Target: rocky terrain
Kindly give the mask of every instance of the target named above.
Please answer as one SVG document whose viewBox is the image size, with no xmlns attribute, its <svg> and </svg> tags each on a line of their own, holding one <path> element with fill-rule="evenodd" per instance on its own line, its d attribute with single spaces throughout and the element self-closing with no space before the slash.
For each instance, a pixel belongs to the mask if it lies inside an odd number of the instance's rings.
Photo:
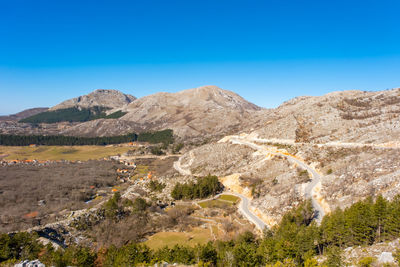
<svg viewBox="0 0 400 267">
<path fill-rule="evenodd" d="M 320 174 L 321 178 L 315 189 L 316 198 L 327 213 L 337 208 L 345 208 L 367 197 L 382 194 L 386 199 L 391 200 L 400 193 L 400 174 L 398 170 L 398 158 L 400 154 L 400 149 L 391 147 L 377 147 L 361 144 L 357 147 L 315 145 L 311 144 L 298 144 L 288 145 L 276 143 L 265 143 L 260 145 L 272 153 L 268 156 L 261 154 L 259 150 L 238 144 L 224 143 L 212 143 L 192 150 L 181 157 L 180 167 L 190 172 L 186 174 L 203 175 L 207 173 L 214 173 L 220 176 L 224 184 L 230 190 L 249 196 L 252 200 L 252 206 L 259 211 L 267 223 L 272 225 L 279 221 L 282 215 L 306 198 L 306 188 L 310 181 L 310 174 L 303 168 L 294 162 L 289 160 L 285 155 L 291 155 L 313 169 Z M 247 139 L 252 140 L 251 134 Z"/>
<path fill-rule="evenodd" d="M 83 107 L 98 105 L 113 107 L 109 112 L 122 111 L 127 113 L 119 119 L 101 119 L 80 123 L 46 124 L 35 126 L 13 122 L 2 122 L 2 131 L 8 133 L 60 133 L 66 135 L 99 136 L 123 134 L 130 132 L 171 128 L 178 138 L 191 142 L 204 139 L 215 140 L 230 133 L 246 132 L 251 142 L 260 142 L 268 149 L 279 149 L 292 154 L 323 175 L 317 189 L 328 211 L 339 207 L 344 208 L 365 197 L 380 194 L 389 199 L 398 194 L 400 187 L 397 159 L 400 153 L 398 148 L 400 131 L 398 118 L 400 98 L 400 89 L 374 92 L 353 91 L 335 92 L 316 97 L 298 97 L 284 103 L 276 109 L 267 110 L 255 106 L 236 94 L 213 86 L 205 86 L 176 93 L 159 93 L 137 99 L 113 90 L 98 90 L 88 95 L 66 101 L 50 109 L 64 108 L 79 105 Z M 272 154 L 268 157 L 252 148 L 237 144 L 212 142 L 189 151 L 179 160 L 179 166 L 186 176 L 203 176 L 210 173 L 223 177 L 229 177 L 227 183 L 254 199 L 252 205 L 261 212 L 269 223 L 278 222 L 281 215 L 305 198 L 305 188 L 310 179 L 306 171 L 283 156 Z"/>
<path fill-rule="evenodd" d="M 65 109 L 65 108 L 78 107 L 85 108 L 97 106 L 103 107 L 114 108 L 118 108 L 122 106 L 130 103 L 137 98 L 131 95 L 124 94 L 117 90 L 98 89 L 87 95 L 80 96 L 76 98 L 70 99 L 50 108 L 50 110 Z"/>
<path fill-rule="evenodd" d="M 332 209 L 339 207 L 343 208 L 349 206 L 355 202 L 370 196 L 376 196 L 381 194 L 387 199 L 391 200 L 400 193 L 400 175 L 398 158 L 400 154 L 400 149 L 396 148 L 373 148 L 369 147 L 351 148 L 329 147 L 331 148 L 317 148 L 309 146 L 303 146 L 299 151 L 299 155 L 303 155 L 307 161 L 315 163 L 320 172 L 324 174 L 321 181 L 321 193 Z"/>
<path fill-rule="evenodd" d="M 384 143 L 399 140 L 400 136 L 400 123 L 398 119 L 400 111 L 400 89 L 373 92 L 353 91 L 334 92 L 322 96 L 314 97 L 297 97 L 286 102 L 277 108 L 266 114 L 263 120 L 265 124 L 255 131 L 261 138 L 272 138 L 289 139 L 298 142 L 325 143 L 330 142 Z"/>
<path fill-rule="evenodd" d="M 187 90 L 176 93 L 159 93 L 138 99 L 127 105 L 116 108 L 109 113 L 121 110 L 128 113 L 116 121 L 109 121 L 102 123 L 109 133 L 116 134 L 121 131 L 125 132 L 129 131 L 133 123 L 139 128 L 149 130 L 158 130 L 168 128 L 174 130 L 174 134 L 181 139 L 203 139 L 213 137 L 235 132 L 240 130 L 243 123 L 251 118 L 253 113 L 262 109 L 244 99 L 235 93 L 221 89 L 215 86 L 206 86 Z M 97 129 L 93 127 L 94 122 L 87 122 L 79 125 L 74 128 L 67 131 L 65 133 L 73 132 L 88 135 L 94 135 L 98 134 Z M 127 125 L 118 129 L 114 129 L 114 125 Z"/>
<path fill-rule="evenodd" d="M 373 92 L 355 91 L 334 92 L 322 96 L 312 97 L 305 96 L 292 99 L 284 103 L 276 109 L 265 109 L 258 107 L 232 92 L 213 86 L 206 86 L 175 93 L 158 93 L 138 99 L 115 90 L 97 90 L 87 95 L 65 101 L 51 108 L 53 110 L 71 107 L 88 107 L 99 106 L 111 108 L 107 113 L 112 113 L 118 111 L 127 112 L 120 119 L 102 119 L 75 124 L 61 127 L 58 133 L 68 135 L 95 136 L 116 135 L 133 131 L 150 130 L 173 129 L 176 136 L 183 140 L 191 141 L 208 139 L 217 140 L 225 135 L 241 132 L 253 132 L 261 138 L 272 139 L 286 139 L 292 142 L 314 143 L 343 142 L 372 143 L 389 143 L 397 146 L 400 135 L 400 125 L 398 120 L 400 97 L 400 89 Z M 48 128 L 58 128 L 40 125 L 31 127 L 29 125 L 14 123 L 11 128 L 8 124 L 0 127 L 1 133 L 37 133 L 48 134 Z M 8 119 L 2 116 L 2 120 Z"/>
<path fill-rule="evenodd" d="M 49 109 L 45 107 L 41 107 L 39 108 L 35 108 L 27 109 L 18 113 L 6 116 L 0 116 L 0 121 L 18 121 L 25 118 L 32 116 L 37 114 L 48 110 Z"/>
<path fill-rule="evenodd" d="M 109 136 L 122 135 L 135 132 L 136 133 L 146 131 L 144 130 L 149 129 L 143 125 L 139 124 L 135 122 L 131 121 L 116 119 L 97 119 L 99 120 L 88 121 L 88 122 L 76 124 L 70 127 L 67 127 L 58 133 L 62 135 L 74 136 L 76 135 L 89 137 L 102 136 Z"/>
<path fill-rule="evenodd" d="M 122 118 L 125 119 L 142 122 L 152 122 L 160 128 L 171 128 L 179 136 L 192 137 L 222 133 L 233 130 L 241 124 L 241 122 L 253 112 L 260 109 L 256 106 L 246 101 L 239 96 L 229 91 L 226 91 L 214 86 L 207 86 L 180 92 L 175 94 L 161 93 L 146 97 L 132 103 L 125 108 L 129 113 Z"/>
<path fill-rule="evenodd" d="M 119 119 L 101 119 L 80 123 L 46 124 L 35 126 L 13 122 L 2 122 L 2 131 L 8 133 L 60 133 L 66 135 L 101 136 L 170 128 L 178 138 L 191 142 L 204 139 L 216 140 L 224 135 L 241 132 L 249 133 L 248 138 L 250 142 L 260 143 L 268 149 L 278 149 L 292 154 L 323 175 L 317 189 L 327 211 L 339 207 L 344 208 L 365 197 L 380 194 L 389 199 L 398 194 L 400 188 L 398 166 L 400 125 L 398 120 L 400 97 L 400 89 L 374 92 L 351 91 L 335 92 L 316 97 L 298 97 L 284 103 L 276 109 L 267 110 L 255 106 L 236 94 L 213 86 L 206 86 L 175 93 L 159 93 L 137 99 L 112 90 L 97 90 L 89 95 L 65 101 L 51 109 L 55 109 L 79 105 L 83 106 L 98 105 L 113 107 L 109 112 L 122 111 L 127 113 Z M 228 183 L 253 198 L 253 206 L 266 216 L 269 222 L 278 222 L 281 215 L 305 198 L 305 188 L 310 179 L 306 171 L 283 156 L 272 154 L 268 157 L 256 149 L 237 144 L 212 142 L 191 150 L 180 158 L 178 167 L 188 176 L 203 176 L 210 173 L 223 177 L 228 177 Z"/>
<path fill-rule="evenodd" d="M 90 94 L 65 101 L 51 108 L 50 111 L 74 107 L 88 108 L 98 106 L 112 108 L 106 113 L 111 114 L 120 111 L 128 113 L 118 119 L 101 119 L 70 125 L 62 129 L 57 133 L 66 135 L 91 136 L 118 135 L 134 131 L 142 131 L 166 129 L 173 129 L 175 134 L 178 138 L 192 141 L 218 137 L 238 131 L 253 118 L 254 114 L 263 110 L 259 107 L 247 101 L 233 92 L 221 89 L 215 86 L 206 86 L 175 93 L 159 93 L 138 99 L 115 90 L 97 90 Z M 7 125 L 0 127 L 1 133 L 32 134 L 54 134 L 54 132 L 46 129 L 57 127 L 50 127 L 42 123 L 34 126 L 15 123 L 11 126 Z"/>
<path fill-rule="evenodd" d="M 65 130 L 75 125 L 80 124 L 75 122 L 64 122 L 48 124 L 44 123 L 37 124 L 25 123 L 21 123 L 17 121 L 11 121 L 8 120 L 4 121 L 0 121 L 0 133 L 3 134 L 26 135 L 56 135 L 60 134 Z"/>
<path fill-rule="evenodd" d="M 252 206 L 258 209 L 259 213 L 265 220 L 267 224 L 271 226 L 278 222 L 283 214 L 298 204 L 303 199 L 303 195 L 301 191 L 301 184 L 309 181 L 308 174 L 299 174 L 303 170 L 295 166 L 284 158 L 279 156 L 266 158 L 265 156 L 257 151 L 246 146 L 226 143 L 217 143 L 203 146 L 193 150 L 183 156 L 181 163 L 183 167 L 189 169 L 193 175 L 201 176 L 209 173 L 213 173 L 222 177 L 223 182 L 227 190 L 245 195 L 253 199 Z"/>
</svg>

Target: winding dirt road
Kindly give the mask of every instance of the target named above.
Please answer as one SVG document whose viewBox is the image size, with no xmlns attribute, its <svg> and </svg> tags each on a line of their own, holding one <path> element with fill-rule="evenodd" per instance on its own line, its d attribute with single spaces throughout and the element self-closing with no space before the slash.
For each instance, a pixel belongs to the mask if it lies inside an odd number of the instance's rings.
<svg viewBox="0 0 400 267">
<path fill-rule="evenodd" d="M 251 200 L 245 196 L 241 194 L 232 192 L 225 192 L 222 194 L 229 194 L 234 195 L 240 198 L 241 202 L 239 204 L 239 212 L 248 220 L 256 226 L 259 230 L 263 231 L 263 229 L 267 227 L 267 224 L 258 217 L 249 209 L 251 202 Z M 181 161 L 181 157 L 178 161 L 174 162 L 174 168 L 182 175 L 191 175 L 191 171 L 182 167 Z M 193 152 L 189 152 L 190 160 L 188 164 L 185 166 L 189 167 L 194 160 Z M 201 200 L 203 201 L 207 201 L 208 199 L 206 200 Z"/>
<path fill-rule="evenodd" d="M 312 179 L 305 187 L 305 198 L 311 199 L 313 208 L 316 212 L 316 220 L 319 224 L 326 213 L 318 201 L 316 191 L 315 193 L 316 186 L 320 183 L 321 177 L 316 170 L 299 159 L 292 155 L 278 151 L 272 151 L 265 148 L 264 146 L 256 144 L 260 139 L 255 138 L 253 139 L 240 136 L 227 136 L 219 142 L 230 142 L 233 144 L 244 145 L 252 148 L 267 156 L 270 155 L 279 155 L 284 157 L 307 170 Z M 239 211 L 251 222 L 259 229 L 262 231 L 268 225 L 263 220 L 256 215 L 250 210 L 251 200 L 242 194 L 230 192 L 225 192 L 237 196 L 241 199 L 239 206 Z M 189 167 L 193 162 L 195 160 L 192 152 L 189 152 L 190 161 L 183 167 L 181 163 L 181 158 L 174 163 L 174 167 L 181 175 L 191 175 Z"/>
<path fill-rule="evenodd" d="M 266 223 L 264 222 L 251 211 L 250 211 L 249 207 L 251 206 L 251 200 L 245 196 L 241 194 L 235 192 L 225 191 L 225 192 L 218 194 L 215 196 L 211 198 L 195 202 L 199 203 L 207 201 L 214 199 L 219 199 L 217 198 L 221 195 L 231 195 L 239 197 L 241 201 L 240 202 L 238 206 L 239 212 L 243 215 L 244 215 L 246 219 L 255 225 L 259 230 L 263 231 L 264 228 L 268 227 Z"/>
<path fill-rule="evenodd" d="M 231 194 L 236 196 L 240 198 L 241 202 L 239 204 L 239 211 L 251 222 L 260 230 L 263 232 L 264 228 L 268 228 L 267 224 L 254 214 L 249 208 L 251 204 L 251 200 L 243 195 L 238 193 L 226 192 L 226 194 Z"/>
<path fill-rule="evenodd" d="M 302 161 L 291 155 L 287 153 L 283 153 L 278 151 L 272 151 L 268 150 L 264 147 L 256 144 L 251 141 L 239 136 L 231 136 L 225 140 L 235 144 L 245 145 L 257 150 L 266 155 L 270 154 L 283 156 L 301 166 L 307 170 L 312 177 L 311 182 L 308 183 L 305 188 L 305 194 L 306 198 L 311 198 L 312 203 L 313 207 L 316 212 L 316 220 L 319 224 L 321 222 L 325 212 L 323 208 L 319 203 L 317 199 L 315 191 L 316 185 L 320 183 L 321 177 L 313 168 Z"/>
<path fill-rule="evenodd" d="M 193 175 L 192 174 L 189 168 L 186 169 L 184 168 L 181 163 L 182 158 L 181 156 L 178 160 L 173 163 L 173 167 L 182 175 L 187 176 Z M 192 164 L 194 159 L 193 152 L 191 151 L 190 150 L 189 155 L 190 159 L 186 166 L 188 167 Z"/>
</svg>

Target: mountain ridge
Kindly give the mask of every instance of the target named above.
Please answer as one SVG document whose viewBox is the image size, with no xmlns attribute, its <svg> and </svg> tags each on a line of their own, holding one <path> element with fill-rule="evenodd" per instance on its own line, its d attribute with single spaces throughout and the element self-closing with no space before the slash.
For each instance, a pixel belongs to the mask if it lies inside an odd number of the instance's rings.
<svg viewBox="0 0 400 267">
<path fill-rule="evenodd" d="M 127 104 L 131 103 L 133 101 L 137 98 L 129 94 L 125 94 L 117 90 L 111 89 L 97 89 L 92 92 L 86 95 L 81 96 L 66 100 L 54 106 L 49 109 L 51 111 L 75 107 L 86 108 L 97 106 L 101 107 L 114 108 Z"/>
<path fill-rule="evenodd" d="M 249 119 L 251 113 L 263 109 L 247 101 L 237 94 L 227 90 L 224 90 L 216 86 L 203 86 L 201 87 L 185 90 L 175 93 L 170 93 L 162 92 L 142 97 L 128 104 L 110 111 L 113 112 L 120 110 L 127 113 L 118 120 L 125 121 L 127 125 L 134 121 L 138 128 L 150 130 L 158 130 L 167 128 L 173 129 L 175 134 L 182 139 L 199 137 L 200 136 L 211 136 L 215 134 L 223 134 L 229 132 L 230 128 L 240 125 L 245 120 Z M 90 136 L 98 134 L 97 130 L 93 126 L 95 122 L 85 122 L 63 132 L 63 134 L 70 134 L 78 132 Z M 116 130 L 111 128 L 104 132 L 115 134 Z M 128 125 L 126 129 L 118 128 L 124 132 L 132 127 Z M 110 124 L 111 120 L 107 122 L 103 121 L 102 125 Z"/>
<path fill-rule="evenodd" d="M 17 113 L 3 116 L 0 116 L 0 121 L 18 121 L 25 118 L 32 116 L 37 114 L 48 110 L 50 108 L 46 107 L 39 107 L 35 108 L 32 108 L 26 109 Z"/>
<path fill-rule="evenodd" d="M 175 93 L 161 92 L 139 98 L 132 97 L 126 100 L 127 95 L 115 90 L 97 90 L 87 95 L 67 100 L 53 107 L 55 109 L 70 105 L 78 105 L 83 106 L 103 104 L 108 106 L 107 114 L 114 112 L 121 112 L 121 117 L 116 119 L 103 119 L 71 124 L 60 129 L 59 134 L 84 136 L 97 136 L 126 134 L 133 130 L 138 131 L 173 129 L 176 136 L 183 140 L 190 139 L 215 139 L 224 135 L 242 132 L 253 132 L 262 138 L 275 138 L 288 139 L 299 142 L 323 143 L 330 142 L 348 142 L 381 143 L 400 139 L 399 123 L 396 119 L 400 113 L 400 109 L 397 104 L 400 103 L 400 88 L 388 90 L 368 92 L 355 90 L 331 92 L 321 96 L 300 96 L 284 102 L 275 109 L 265 109 L 251 103 L 235 93 L 212 85 L 180 91 Z M 0 127 L 3 133 L 24 132 L 24 129 L 14 130 L 22 127 L 26 128 L 25 132 L 29 134 L 31 126 L 13 123 L 5 130 Z M 102 102 L 110 93 L 117 95 L 115 103 L 110 104 L 112 97 Z M 42 132 L 46 134 L 47 125 Z M 96 97 L 99 93 L 102 97 Z"/>
</svg>

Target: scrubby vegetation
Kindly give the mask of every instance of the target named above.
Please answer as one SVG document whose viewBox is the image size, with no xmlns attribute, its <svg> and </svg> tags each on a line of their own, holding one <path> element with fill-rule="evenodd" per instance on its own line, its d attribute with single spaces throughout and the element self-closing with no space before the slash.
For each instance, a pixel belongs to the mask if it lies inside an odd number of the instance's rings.
<svg viewBox="0 0 400 267">
<path fill-rule="evenodd" d="M 172 152 L 175 154 L 180 152 L 180 151 L 184 146 L 184 144 L 183 143 L 179 143 L 175 145 L 174 145 L 172 149 Z"/>
<path fill-rule="evenodd" d="M 186 199 L 205 198 L 212 195 L 216 194 L 222 190 L 222 184 L 218 181 L 218 177 L 209 175 L 204 177 L 197 179 L 197 183 L 184 183 L 186 184 L 177 183 L 171 192 L 171 196 L 175 199 Z"/>
<path fill-rule="evenodd" d="M 96 241 L 97 247 L 114 245 L 120 247 L 128 243 L 143 241 L 148 236 L 161 231 L 165 231 L 169 229 L 180 231 L 185 231 L 199 225 L 199 221 L 189 217 L 193 212 L 193 207 L 170 207 L 167 211 L 160 208 L 155 201 L 147 200 L 141 197 L 137 197 L 133 201 L 122 197 L 117 191 L 113 197 L 104 203 L 96 212 L 93 216 L 82 216 L 77 220 L 72 223 L 71 227 L 84 232 L 87 237 Z"/>
<path fill-rule="evenodd" d="M 338 266 L 344 266 L 341 251 L 344 247 L 362 244 L 366 245 L 399 237 L 400 231 L 400 197 L 396 197 L 393 201 L 386 201 L 380 196 L 374 201 L 370 198 L 356 203 L 343 211 L 337 210 L 324 218 L 321 225 L 317 226 L 313 220 L 314 215 L 310 202 L 306 202 L 284 215 L 280 224 L 264 233 L 264 238 L 258 239 L 249 231 L 230 241 L 217 241 L 193 247 L 183 246 L 165 247 L 157 250 L 153 250 L 143 244 L 131 243 L 117 247 L 113 246 L 96 251 L 83 247 L 70 247 L 63 251 L 39 244 L 36 240 L 37 236 L 24 233 L 0 236 L 0 262 L 11 261 L 15 259 L 28 259 L 39 258 L 43 263 L 59 266 L 69 265 L 82 266 L 130 266 L 142 264 L 147 265 L 165 261 L 170 263 L 195 264 L 202 266 Z M 327 256 L 324 265 L 319 265 L 313 257 L 317 255 Z M 372 259 L 363 259 L 360 264 L 370 263 Z"/>
<path fill-rule="evenodd" d="M 155 147 L 151 147 L 150 152 L 154 155 L 158 155 L 158 156 L 162 155 L 166 154 L 165 153 L 161 147 L 162 146 L 153 146 Z"/>
<path fill-rule="evenodd" d="M 173 131 L 168 129 L 163 131 L 153 132 L 144 132 L 139 134 L 133 133 L 118 136 L 96 137 L 82 137 L 68 136 L 56 135 L 52 136 L 36 135 L 14 135 L 0 134 L 0 145 L 11 146 L 26 146 L 31 144 L 42 145 L 102 145 L 126 143 L 137 141 L 153 143 L 153 144 L 160 143 L 167 145 L 173 143 Z"/>
<path fill-rule="evenodd" d="M 111 108 L 109 108 L 98 106 L 87 108 L 79 108 L 75 107 L 50 111 L 46 111 L 26 118 L 19 121 L 19 122 L 32 123 L 54 123 L 66 121 L 71 122 L 83 122 L 102 118 L 109 119 L 114 119 L 119 118 L 126 114 L 126 112 L 118 111 L 108 115 L 105 112 Z"/>
<path fill-rule="evenodd" d="M 163 183 L 161 183 L 155 180 L 151 180 L 148 185 L 149 189 L 152 191 L 162 192 L 162 190 L 167 186 Z"/>
<path fill-rule="evenodd" d="M 116 119 L 121 117 L 125 115 L 126 114 L 128 113 L 126 112 L 124 112 L 119 110 L 104 117 L 106 119 Z"/>
<path fill-rule="evenodd" d="M 55 163 L 45 166 L 20 166 L 18 165 L 5 167 L 1 167 L 0 176 L 0 232 L 4 232 L 20 230 L 40 224 L 44 224 L 55 219 L 49 214 L 56 214 L 65 208 L 72 209 L 81 209 L 89 206 L 84 202 L 94 198 L 104 193 L 110 192 L 109 187 L 114 186 L 117 182 L 116 176 L 114 168 L 118 168 L 115 163 L 108 161 L 89 161 L 80 163 Z"/>
</svg>

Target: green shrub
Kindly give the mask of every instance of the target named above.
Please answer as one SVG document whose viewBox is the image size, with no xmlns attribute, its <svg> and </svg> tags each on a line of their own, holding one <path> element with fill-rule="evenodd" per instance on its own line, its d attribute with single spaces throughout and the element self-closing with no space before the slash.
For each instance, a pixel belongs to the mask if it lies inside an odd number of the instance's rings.
<svg viewBox="0 0 400 267">
<path fill-rule="evenodd" d="M 222 190 L 222 184 L 218 181 L 218 177 L 209 175 L 208 176 L 197 179 L 197 183 L 187 183 L 185 184 L 177 183 L 171 192 L 171 196 L 175 199 L 187 199 L 204 198 L 209 196 L 214 195 Z"/>
<path fill-rule="evenodd" d="M 153 180 L 150 181 L 148 186 L 151 191 L 163 192 L 161 191 L 167 186 L 163 183 L 161 183 L 157 181 Z"/>
<path fill-rule="evenodd" d="M 372 265 L 376 260 L 376 258 L 372 257 L 365 257 L 363 258 L 358 262 L 358 266 L 363 267 L 368 267 L 372 266 Z"/>
</svg>

